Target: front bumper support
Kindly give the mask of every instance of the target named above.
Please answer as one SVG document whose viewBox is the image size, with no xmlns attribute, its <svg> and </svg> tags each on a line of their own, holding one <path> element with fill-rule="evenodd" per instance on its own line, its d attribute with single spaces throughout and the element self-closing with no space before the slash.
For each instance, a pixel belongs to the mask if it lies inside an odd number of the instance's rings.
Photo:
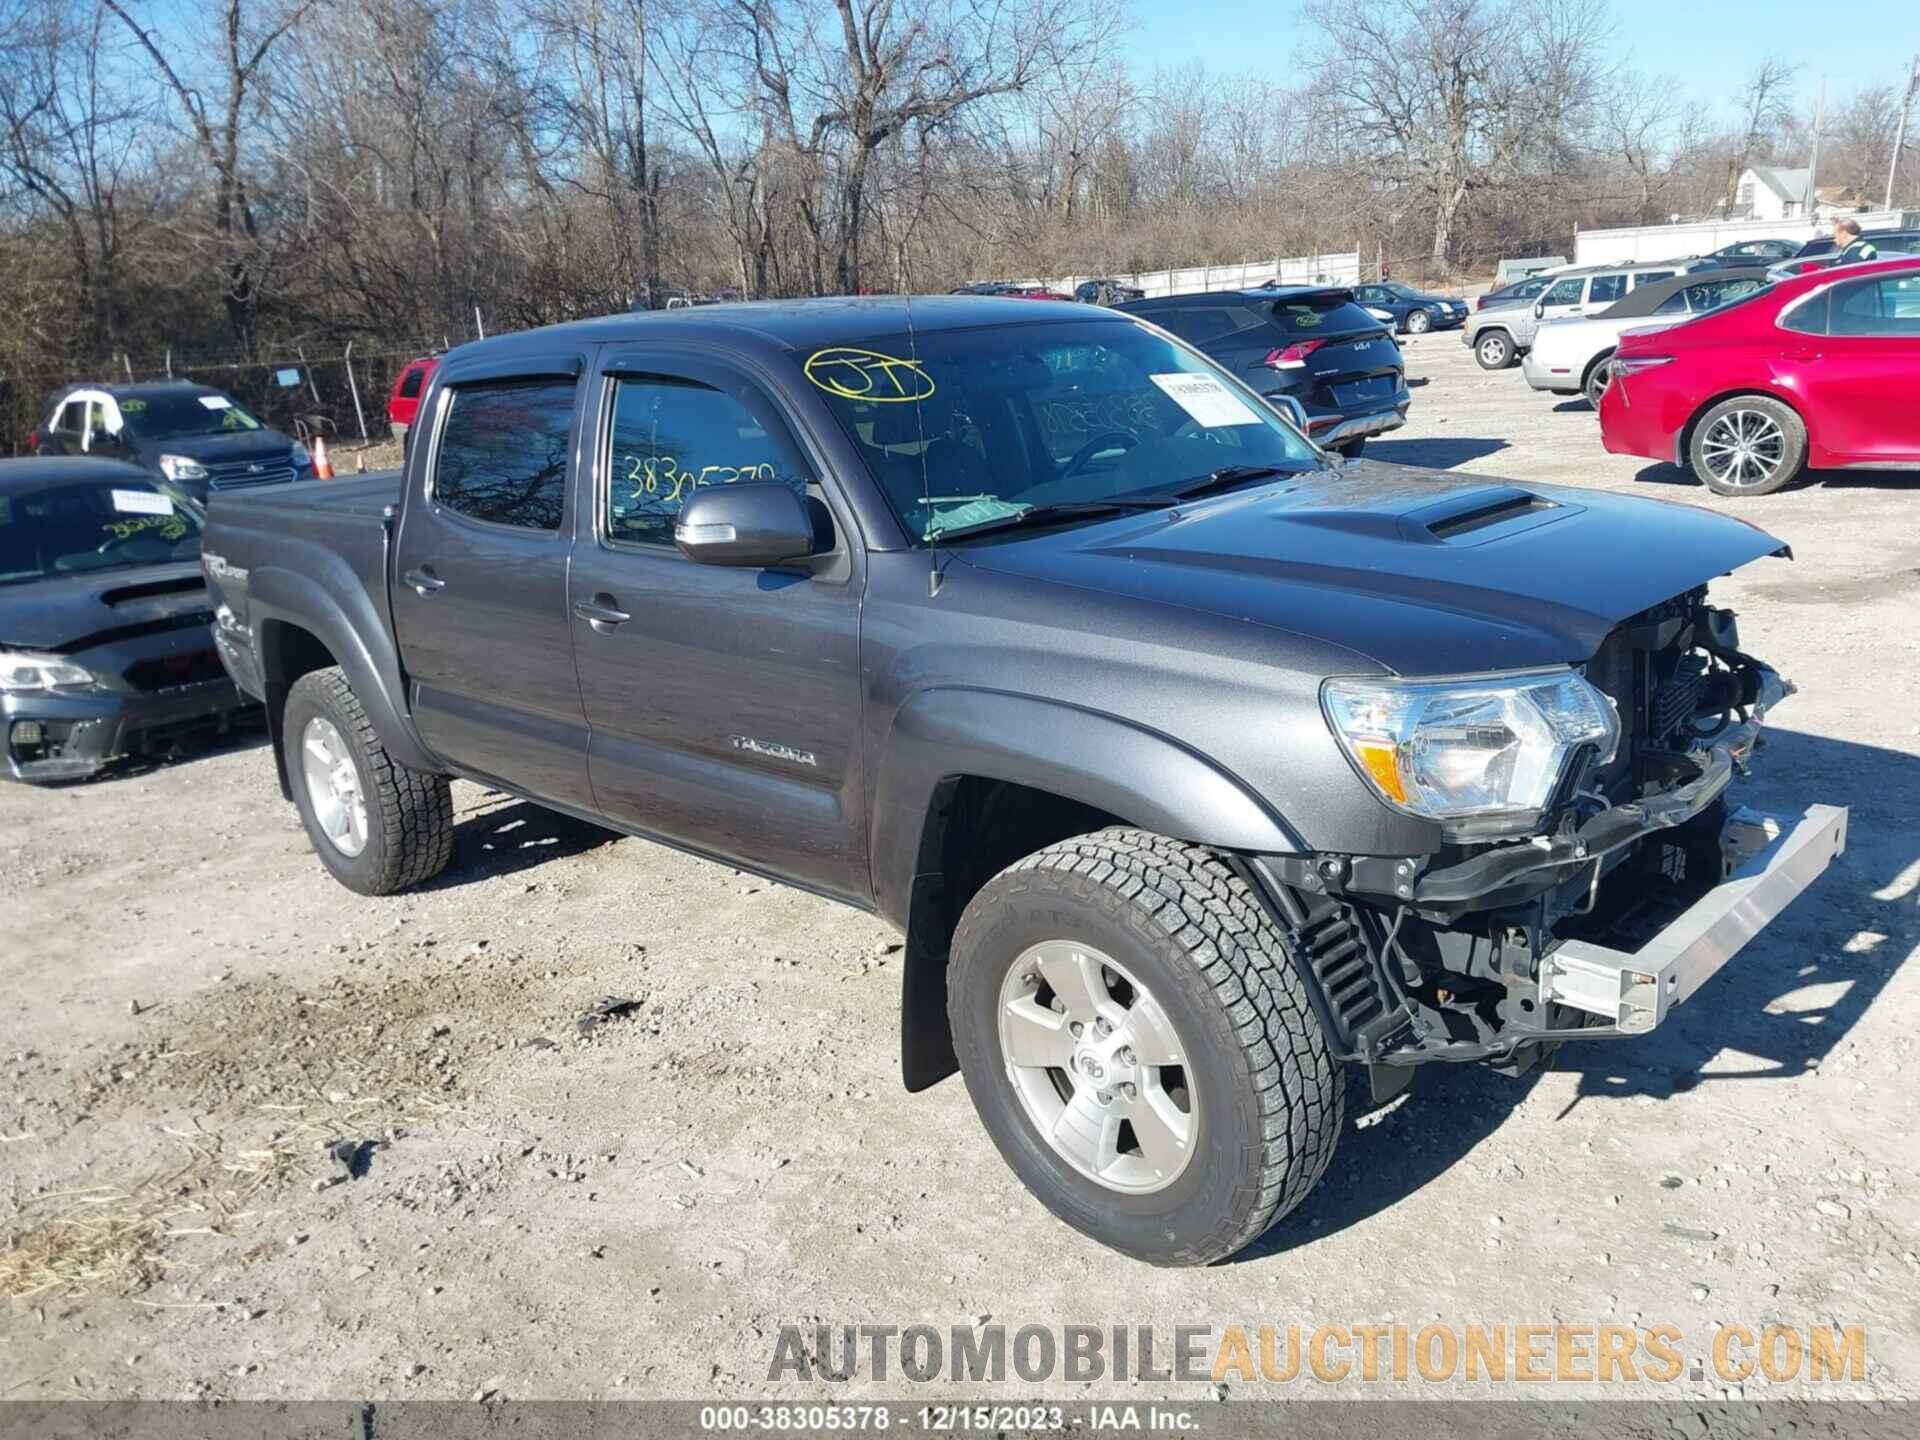
<svg viewBox="0 0 1920 1440">
<path fill-rule="evenodd" d="M 1657 1027 L 1673 1007 L 1685 1002 L 1821 875 L 1845 847 L 1848 812 L 1844 807 L 1813 805 L 1797 820 L 1741 810 L 1728 823 L 1726 841 L 1733 856 L 1744 856 L 1727 879 L 1699 899 L 1640 949 L 1630 953 L 1583 941 L 1566 941 L 1540 960 L 1538 1001 L 1574 1008 L 1602 1019 L 1604 1026 L 1567 1032 L 1567 1038 L 1598 1038 L 1606 1034 L 1639 1035 Z"/>
</svg>

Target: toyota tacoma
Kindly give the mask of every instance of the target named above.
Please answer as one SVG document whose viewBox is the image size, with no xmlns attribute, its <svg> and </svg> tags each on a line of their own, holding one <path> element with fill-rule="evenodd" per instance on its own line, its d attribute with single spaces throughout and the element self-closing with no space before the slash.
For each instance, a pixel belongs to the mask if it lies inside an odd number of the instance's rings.
<svg viewBox="0 0 1920 1440">
<path fill-rule="evenodd" d="M 1844 809 L 1762 816 L 1732 800 L 1770 710 L 1789 690 L 1707 592 L 1716 576 L 1787 551 L 1754 525 L 1684 506 L 1340 460 L 1320 450 L 1232 374 L 1158 329 L 1112 310 L 961 296 L 748 304 L 575 323 L 461 346 L 434 369 L 403 472 L 213 499 L 204 553 L 224 663 L 270 715 L 280 784 L 333 876 L 370 896 L 426 882 L 449 861 L 456 776 L 875 912 L 906 935 L 900 1029 L 904 1083 L 917 1091 L 958 1070 L 1007 1164 L 1059 1218 L 1120 1251 L 1160 1264 L 1205 1264 L 1241 1249 L 1309 1194 L 1335 1152 L 1352 1064 L 1386 1097 L 1424 1064 L 1475 1062 L 1519 1072 L 1566 1040 L 1634 1037 L 1655 1029 L 1823 871 L 1845 843 Z"/>
</svg>

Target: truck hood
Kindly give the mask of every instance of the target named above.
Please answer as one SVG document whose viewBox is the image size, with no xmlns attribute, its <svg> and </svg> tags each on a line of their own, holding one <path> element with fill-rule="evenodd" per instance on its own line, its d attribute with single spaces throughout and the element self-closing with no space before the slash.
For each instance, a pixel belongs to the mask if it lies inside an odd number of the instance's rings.
<svg viewBox="0 0 1920 1440">
<path fill-rule="evenodd" d="M 1673 503 L 1360 462 L 1158 512 L 1024 535 L 1017 531 L 955 547 L 963 561 L 987 570 L 1153 600 L 1337 644 L 1401 675 L 1447 675 L 1585 661 L 1621 620 L 1762 556 L 1789 554 L 1782 541 L 1742 521 Z"/>
<path fill-rule="evenodd" d="M 0 647 L 58 653 L 76 653 L 107 641 L 211 622 L 213 604 L 197 562 L 179 562 L 160 565 L 101 570 L 0 587 Z"/>
</svg>

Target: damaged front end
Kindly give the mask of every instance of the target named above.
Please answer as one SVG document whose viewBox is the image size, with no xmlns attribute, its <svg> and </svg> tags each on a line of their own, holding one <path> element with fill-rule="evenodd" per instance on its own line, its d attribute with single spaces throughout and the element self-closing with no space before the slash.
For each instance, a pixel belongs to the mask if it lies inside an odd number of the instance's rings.
<svg viewBox="0 0 1920 1440">
<path fill-rule="evenodd" d="M 1639 1035 L 1655 1027 L 1816 878 L 1845 846 L 1846 810 L 1814 805 L 1803 816 L 1769 817 L 1729 805 L 1727 790 L 1762 745 L 1762 720 L 1793 688 L 1741 648 L 1732 612 L 1709 606 L 1702 586 L 1622 622 L 1577 672 L 1454 682 L 1351 682 L 1329 702 L 1329 716 L 1361 774 L 1389 804 L 1442 821 L 1443 845 L 1423 856 L 1322 855 L 1251 857 L 1249 862 L 1313 989 L 1322 1021 L 1347 1058 L 1373 1065 L 1376 1095 L 1392 1094 L 1421 1062 L 1483 1060 L 1521 1071 L 1562 1039 Z"/>
</svg>

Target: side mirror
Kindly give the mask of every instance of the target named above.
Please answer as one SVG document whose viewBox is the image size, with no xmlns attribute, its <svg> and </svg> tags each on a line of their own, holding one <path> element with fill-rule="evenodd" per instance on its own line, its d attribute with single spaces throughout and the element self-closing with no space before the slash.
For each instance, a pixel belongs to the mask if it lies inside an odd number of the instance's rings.
<svg viewBox="0 0 1920 1440">
<path fill-rule="evenodd" d="M 815 529 L 806 503 L 792 487 L 778 482 L 756 481 L 697 489 L 685 503 L 674 527 L 675 544 L 684 556 L 698 563 L 744 567 L 765 567 L 806 557 L 815 551 Z"/>
<path fill-rule="evenodd" d="M 1532 313 L 1536 319 L 1543 317 L 1546 302 L 1544 297 L 1533 302 Z"/>
</svg>

